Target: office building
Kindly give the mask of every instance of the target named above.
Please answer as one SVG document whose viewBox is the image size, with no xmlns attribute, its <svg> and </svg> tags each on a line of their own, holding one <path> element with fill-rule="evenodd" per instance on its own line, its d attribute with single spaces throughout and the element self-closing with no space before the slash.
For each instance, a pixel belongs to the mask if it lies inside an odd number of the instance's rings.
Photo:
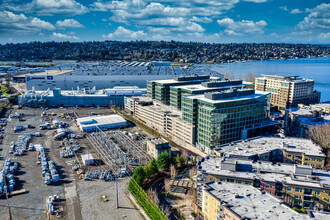
<svg viewBox="0 0 330 220">
<path fill-rule="evenodd" d="M 255 79 L 255 89 L 259 91 L 265 91 L 271 93 L 270 103 L 275 110 L 283 111 L 287 108 L 297 107 L 298 104 L 312 104 L 320 102 L 320 92 L 314 91 L 314 80 L 298 78 L 298 76 L 271 75 L 270 75 L 264 75 Z"/>
<path fill-rule="evenodd" d="M 213 92 L 200 95 L 184 96 L 182 103 L 182 112 L 183 120 L 196 126 L 196 147 L 208 153 L 215 147 L 222 144 L 261 135 L 268 132 L 272 132 L 273 127 L 278 124 L 277 122 L 268 120 L 270 109 L 269 111 L 268 93 L 262 92 L 257 92 L 251 89 L 244 89 L 240 90 L 234 89 L 217 92 Z"/>
<path fill-rule="evenodd" d="M 232 88 L 236 88 L 240 89 L 246 86 L 247 85 L 243 84 L 242 80 L 224 80 L 220 81 L 216 80 L 218 81 L 211 81 L 203 82 L 199 84 L 175 86 L 171 86 L 170 89 L 170 105 L 178 109 L 181 109 L 182 100 L 182 96 L 203 94 L 207 92 L 224 91 Z"/>
<path fill-rule="evenodd" d="M 292 163 L 297 164 L 310 166 L 314 168 L 324 168 L 325 166 L 326 155 L 323 152 L 321 146 L 315 144 L 309 139 L 298 138 L 288 137 L 283 138 L 279 137 L 257 137 L 248 139 L 232 142 L 228 144 L 221 145 L 215 148 L 214 151 L 215 155 L 221 157 L 237 158 L 253 160 L 255 161 L 258 160 L 276 162 Z"/>
<path fill-rule="evenodd" d="M 208 157 L 202 159 L 197 165 L 200 173 L 208 181 L 214 180 L 218 182 L 228 182 L 254 186 L 255 187 L 268 192 L 283 199 L 285 203 L 292 207 L 305 208 L 305 209 L 330 210 L 330 172 L 318 169 L 314 169 L 310 166 L 293 164 L 277 163 L 262 161 L 255 162 L 250 160 L 214 157 Z"/>
<path fill-rule="evenodd" d="M 131 114 L 145 122 L 150 127 L 165 135 L 180 138 L 180 134 L 173 135 L 168 130 L 174 128 L 172 121 L 168 122 L 167 118 L 175 116 L 178 119 L 174 120 L 182 125 L 182 129 L 178 128 L 178 133 L 183 132 L 180 143 L 188 144 L 191 147 L 195 147 L 200 151 L 210 154 L 215 146 L 241 139 L 249 138 L 274 132 L 274 128 L 280 123 L 268 120 L 270 114 L 269 93 L 260 91 L 256 92 L 252 89 L 240 89 L 246 86 L 239 80 L 210 80 L 210 76 L 194 76 L 192 77 L 178 77 L 172 80 L 149 81 L 147 91 L 149 99 L 141 98 L 127 98 L 125 102 L 125 109 Z M 158 109 L 157 114 L 154 110 L 152 114 L 149 109 Z M 160 117 L 155 117 L 155 115 L 160 115 Z"/>
<path fill-rule="evenodd" d="M 166 80 L 162 80 L 148 81 L 147 84 L 148 97 L 149 97 L 161 103 L 168 105 L 170 104 L 170 87 L 172 86 L 189 85 L 200 84 L 200 83 L 212 80 L 220 80 L 220 77 L 211 77 L 207 75 L 194 75 L 192 76 L 181 76 Z"/>
</svg>

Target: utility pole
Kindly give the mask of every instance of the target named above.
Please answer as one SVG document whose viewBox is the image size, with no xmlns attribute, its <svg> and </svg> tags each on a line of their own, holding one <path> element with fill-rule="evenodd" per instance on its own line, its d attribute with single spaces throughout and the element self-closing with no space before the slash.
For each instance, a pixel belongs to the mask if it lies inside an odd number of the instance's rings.
<svg viewBox="0 0 330 220">
<path fill-rule="evenodd" d="M 116 178 L 116 208 L 118 209 L 119 208 L 118 201 L 118 180 L 117 182 L 118 176 L 118 170 L 116 165 L 116 176 L 115 174 Z"/>
<path fill-rule="evenodd" d="M 9 220 L 12 220 L 11 210 L 9 205 L 8 194 L 8 187 L 6 187 L 6 176 L 4 179 L 4 185 L 6 188 L 6 193 L 5 191 L 6 195 L 7 207 L 8 208 Z"/>
</svg>

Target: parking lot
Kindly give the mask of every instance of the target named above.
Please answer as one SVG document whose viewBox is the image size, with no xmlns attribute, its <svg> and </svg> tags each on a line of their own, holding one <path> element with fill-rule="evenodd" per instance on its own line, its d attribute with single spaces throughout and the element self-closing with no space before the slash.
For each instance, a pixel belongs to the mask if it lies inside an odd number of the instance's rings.
<svg viewBox="0 0 330 220">
<path fill-rule="evenodd" d="M 2 168 L 5 158 L 11 157 L 13 162 L 18 162 L 19 166 L 18 171 L 14 176 L 16 181 L 15 191 L 25 189 L 27 192 L 17 195 L 9 196 L 7 204 L 5 196 L 0 198 L 0 216 L 4 216 L 4 219 L 9 219 L 9 211 L 7 205 L 9 205 L 13 219 L 48 219 L 46 200 L 49 196 L 57 195 L 60 198 L 56 204 L 52 219 L 104 219 L 108 216 L 113 216 L 113 219 L 141 219 L 139 214 L 126 195 L 129 178 L 119 178 L 119 200 L 120 208 L 115 210 L 115 182 L 96 179 L 85 181 L 80 178 L 76 171 L 72 170 L 72 163 L 74 161 L 83 167 L 79 171 L 108 169 L 88 140 L 78 129 L 75 123 L 75 116 L 84 117 L 93 114 L 107 115 L 105 114 L 114 114 L 109 108 L 84 108 L 48 109 L 46 110 L 25 108 L 21 109 L 14 107 L 7 112 L 7 116 L 8 122 L 4 129 L 4 136 L 0 150 L 0 169 Z M 44 183 L 41 166 L 38 162 L 38 155 L 37 151 L 25 151 L 22 156 L 15 155 L 9 153 L 10 147 L 12 141 L 17 142 L 18 136 L 28 133 L 40 133 L 40 137 L 32 135 L 29 144 L 43 144 L 47 159 L 54 161 L 61 180 L 56 183 L 52 183 L 48 185 Z M 68 125 L 67 129 L 71 131 L 74 136 L 80 139 L 73 139 L 80 147 L 75 156 L 66 158 L 60 157 L 60 153 L 63 149 L 62 140 L 53 140 L 57 129 L 50 129 L 40 130 L 39 125 L 47 123 L 51 124 L 53 120 L 58 120 Z M 87 167 L 82 166 L 81 156 L 81 154 L 91 153 L 98 163 L 95 165 Z M 139 128 L 131 126 L 126 130 L 133 133 L 138 131 L 142 133 Z M 14 132 L 16 126 L 22 126 L 25 130 Z M 11 118 L 10 115 L 21 115 L 21 119 L 17 118 Z M 105 195 L 109 200 L 105 202 L 100 198 Z M 48 115 L 42 119 L 41 114 L 44 112 Z M 142 137 L 147 138 L 146 133 Z"/>
</svg>

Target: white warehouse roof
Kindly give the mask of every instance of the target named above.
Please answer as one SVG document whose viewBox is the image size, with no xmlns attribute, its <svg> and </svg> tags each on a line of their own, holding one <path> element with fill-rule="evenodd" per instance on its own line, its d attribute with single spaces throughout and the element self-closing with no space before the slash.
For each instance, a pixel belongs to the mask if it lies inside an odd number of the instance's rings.
<svg viewBox="0 0 330 220">
<path fill-rule="evenodd" d="M 77 119 L 77 122 L 81 130 L 81 131 L 85 132 L 86 131 L 92 131 L 96 130 L 97 125 L 100 129 L 105 130 L 112 128 L 118 127 L 122 127 L 127 125 L 127 121 L 122 117 L 118 115 L 107 115 L 105 116 L 91 116 Z"/>
</svg>

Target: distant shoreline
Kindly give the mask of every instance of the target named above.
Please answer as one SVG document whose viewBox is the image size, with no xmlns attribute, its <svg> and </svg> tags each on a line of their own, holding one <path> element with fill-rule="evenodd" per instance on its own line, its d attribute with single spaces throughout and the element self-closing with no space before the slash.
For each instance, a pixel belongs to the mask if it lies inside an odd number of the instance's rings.
<svg viewBox="0 0 330 220">
<path fill-rule="evenodd" d="M 140 62 L 168 62 L 172 63 L 176 65 L 197 65 L 195 64 L 201 65 L 205 64 L 206 65 L 212 65 L 229 64 L 236 63 L 257 62 L 269 61 L 288 60 L 298 60 L 302 59 L 319 58 L 323 58 L 330 57 L 330 56 L 313 56 L 309 57 L 300 57 L 284 59 L 285 58 L 273 59 L 252 60 L 235 61 L 229 62 L 212 62 L 207 63 L 207 62 L 198 63 L 194 63 L 190 62 L 191 63 L 185 63 L 165 61 L 159 61 L 155 60 L 149 61 L 137 61 Z M 135 61 L 117 60 L 108 60 L 98 61 L 96 60 L 92 61 L 88 61 L 68 60 L 63 60 L 63 62 L 60 62 L 56 60 L 50 61 L 23 61 L 25 62 L 19 61 L 1 61 L 0 59 L 0 65 L 6 65 L 6 63 L 11 64 L 19 63 L 30 64 L 37 63 L 35 64 L 40 64 L 51 65 L 51 64 L 55 65 L 62 64 L 86 63 L 103 62 L 120 62 L 118 61 L 125 62 L 133 62 Z"/>
</svg>

